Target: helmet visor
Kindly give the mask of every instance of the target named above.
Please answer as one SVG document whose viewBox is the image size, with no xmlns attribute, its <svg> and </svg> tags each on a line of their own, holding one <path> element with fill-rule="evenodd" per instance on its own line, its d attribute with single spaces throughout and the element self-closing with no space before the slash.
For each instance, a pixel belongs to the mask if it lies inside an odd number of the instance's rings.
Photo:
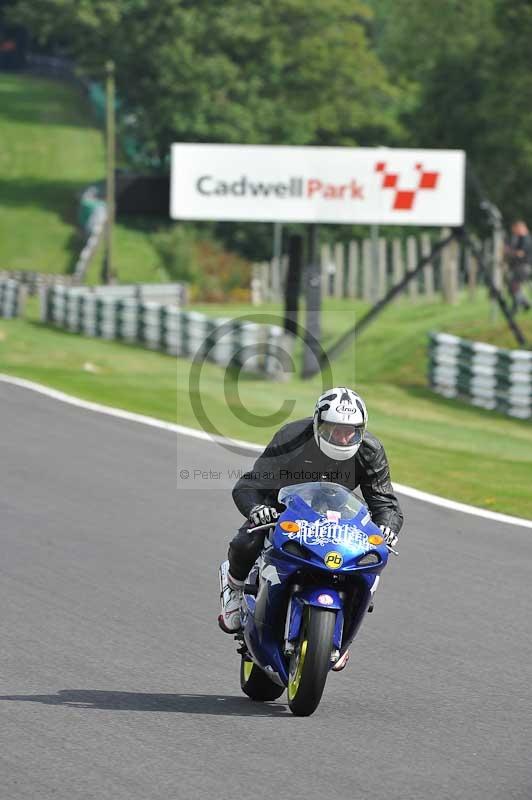
<svg viewBox="0 0 532 800">
<path fill-rule="evenodd" d="M 318 426 L 318 434 L 323 440 L 336 446 L 345 447 L 352 447 L 361 443 L 364 432 L 364 427 L 324 421 Z"/>
</svg>

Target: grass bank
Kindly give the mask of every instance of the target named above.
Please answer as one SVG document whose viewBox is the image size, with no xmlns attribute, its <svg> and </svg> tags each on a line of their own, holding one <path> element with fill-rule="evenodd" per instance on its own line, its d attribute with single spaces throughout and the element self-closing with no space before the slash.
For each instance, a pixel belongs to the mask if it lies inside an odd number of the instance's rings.
<svg viewBox="0 0 532 800">
<path fill-rule="evenodd" d="M 80 192 L 90 184 L 103 179 L 105 166 L 103 135 L 93 116 L 89 103 L 78 88 L 64 82 L 24 75 L 0 74 L 0 269 L 16 269 L 58 273 L 70 272 L 84 243 L 76 226 Z M 164 276 L 158 267 L 158 259 L 150 239 L 150 233 L 161 222 L 131 219 L 119 223 L 115 230 L 115 257 L 117 272 L 122 282 L 141 280 L 164 281 Z M 91 281 L 98 283 L 103 255 L 99 252 L 91 269 Z"/>
<path fill-rule="evenodd" d="M 67 83 L 20 75 L 0 75 L 0 207 L 0 264 L 7 269 L 31 269 L 49 272 L 65 272 L 70 268 L 79 248 L 75 227 L 77 212 L 77 194 L 92 181 L 102 178 L 104 167 L 103 137 L 91 117 L 88 105 L 78 90 Z"/>
<path fill-rule="evenodd" d="M 426 387 L 426 335 L 429 329 L 456 330 L 475 324 L 489 325 L 489 305 L 480 297 L 475 303 L 465 302 L 458 306 L 396 304 L 331 366 L 334 383 L 354 385 L 365 398 L 369 408 L 371 429 L 383 439 L 390 458 L 394 480 L 422 489 L 491 509 L 532 518 L 532 424 L 434 396 Z M 90 400 L 111 404 L 130 410 L 264 444 L 284 419 L 308 415 L 322 386 L 320 377 L 304 382 L 295 375 L 288 383 L 273 383 L 243 375 L 238 382 L 212 364 L 204 364 L 197 387 L 192 382 L 189 362 L 132 347 L 63 333 L 37 322 L 33 305 L 33 320 L 0 321 L 0 370 L 32 379 Z M 362 304 L 354 309 L 344 302 L 330 301 L 325 305 L 323 343 L 327 346 L 364 311 Z M 210 307 L 210 313 L 228 315 L 236 309 Z M 279 312 L 277 307 L 269 307 L 266 311 Z"/>
</svg>

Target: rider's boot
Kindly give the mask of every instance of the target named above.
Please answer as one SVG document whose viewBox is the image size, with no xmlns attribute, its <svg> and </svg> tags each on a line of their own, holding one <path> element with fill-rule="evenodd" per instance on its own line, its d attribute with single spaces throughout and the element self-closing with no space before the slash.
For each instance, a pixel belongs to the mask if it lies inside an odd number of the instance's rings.
<svg viewBox="0 0 532 800">
<path fill-rule="evenodd" d="M 241 581 L 234 579 L 229 572 L 229 562 L 225 561 L 220 566 L 220 590 L 221 608 L 222 612 L 218 618 L 218 622 L 221 629 L 225 632 L 231 634 L 238 632 L 241 628 L 240 609 L 242 597 L 245 581 Z"/>
<path fill-rule="evenodd" d="M 349 660 L 349 652 L 347 649 L 345 652 L 332 667 L 332 671 L 338 672 L 342 670 L 346 667 Z"/>
</svg>

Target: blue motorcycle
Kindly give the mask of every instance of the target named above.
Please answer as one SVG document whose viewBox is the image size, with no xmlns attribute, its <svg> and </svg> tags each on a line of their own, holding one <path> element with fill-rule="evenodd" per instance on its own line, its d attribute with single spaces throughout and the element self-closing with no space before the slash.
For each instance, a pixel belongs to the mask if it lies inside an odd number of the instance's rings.
<svg viewBox="0 0 532 800">
<path fill-rule="evenodd" d="M 313 482 L 284 487 L 279 491 L 278 500 L 287 507 L 277 521 L 250 530 L 268 530 L 264 550 L 247 579 L 241 607 L 242 631 L 236 637 L 240 644 L 241 665 L 240 678 L 242 691 L 253 700 L 268 701 L 278 699 L 287 688 L 289 709 L 297 716 L 307 716 L 313 713 L 320 702 L 329 670 L 339 661 L 351 644 L 368 610 L 372 610 L 372 598 L 391 549 L 385 544 L 379 528 L 372 522 L 368 510 L 352 492 L 335 483 Z"/>
</svg>

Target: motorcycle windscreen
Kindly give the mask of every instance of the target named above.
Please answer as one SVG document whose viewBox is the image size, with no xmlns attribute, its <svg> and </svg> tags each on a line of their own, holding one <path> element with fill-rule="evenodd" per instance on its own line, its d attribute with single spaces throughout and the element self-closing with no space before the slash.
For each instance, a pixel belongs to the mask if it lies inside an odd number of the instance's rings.
<svg viewBox="0 0 532 800">
<path fill-rule="evenodd" d="M 302 502 L 317 514 L 338 520 L 353 520 L 361 510 L 368 511 L 355 494 L 339 484 L 328 482 L 321 482 L 317 481 L 287 486 L 280 489 L 278 496 L 279 502 L 284 504 L 288 507 L 299 504 L 298 500 Z"/>
</svg>

